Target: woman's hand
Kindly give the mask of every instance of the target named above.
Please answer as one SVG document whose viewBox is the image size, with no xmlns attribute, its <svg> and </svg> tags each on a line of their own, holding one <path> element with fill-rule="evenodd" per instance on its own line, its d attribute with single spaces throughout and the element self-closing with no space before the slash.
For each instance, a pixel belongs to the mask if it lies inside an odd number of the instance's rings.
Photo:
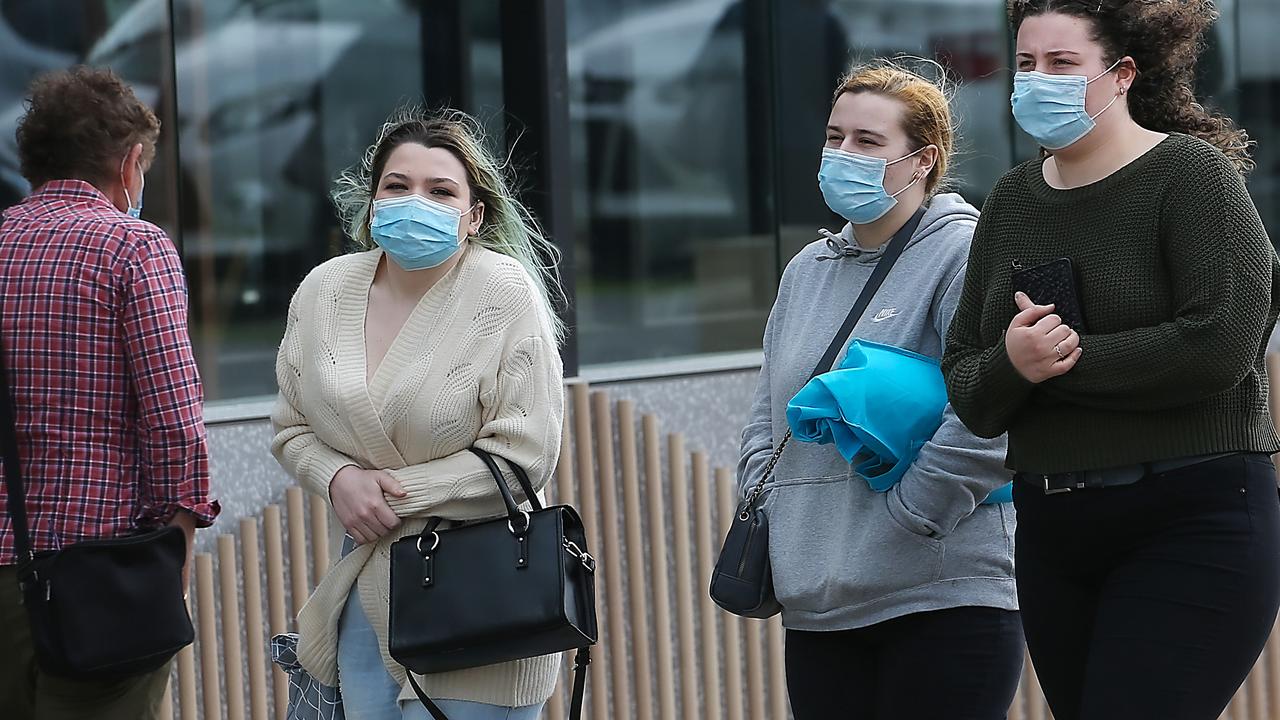
<svg viewBox="0 0 1280 720">
<path fill-rule="evenodd" d="M 402 498 L 407 494 L 397 480 L 383 470 L 367 470 L 349 464 L 338 471 L 329 486 L 330 499 L 336 515 L 348 534 L 359 544 L 373 543 L 402 524 L 400 519 L 388 504 L 384 494 Z"/>
<path fill-rule="evenodd" d="M 1077 332 L 1064 324 L 1059 316 L 1053 313 L 1054 305 L 1035 305 L 1025 293 L 1019 292 L 1013 296 L 1020 312 L 1012 319 L 1006 334 L 1006 350 L 1010 360 L 1019 374 L 1029 381 L 1037 384 L 1066 373 L 1074 367 L 1081 355 L 1080 338 Z"/>
</svg>

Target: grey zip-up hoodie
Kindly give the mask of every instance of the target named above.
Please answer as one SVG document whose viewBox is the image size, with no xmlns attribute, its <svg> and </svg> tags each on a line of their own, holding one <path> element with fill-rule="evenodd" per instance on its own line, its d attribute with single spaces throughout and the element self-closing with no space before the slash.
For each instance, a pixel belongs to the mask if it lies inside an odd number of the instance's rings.
<svg viewBox="0 0 1280 720">
<path fill-rule="evenodd" d="M 1005 439 L 983 440 L 972 434 L 947 405 L 942 424 L 898 484 L 885 493 L 873 492 L 832 446 L 790 442 L 766 488 L 763 507 L 769 521 L 769 549 L 775 588 L 788 629 L 823 631 L 863 627 L 911 613 L 964 606 L 1017 609 L 1013 562 L 1014 512 L 1010 504 L 980 505 L 990 491 L 1010 481 L 1011 473 L 1004 467 Z M 841 235 L 849 250 L 836 259 L 817 259 L 833 254 L 824 241 L 813 242 L 793 258 L 784 272 L 764 336 L 764 357 L 748 426 L 744 430 L 738 477 L 743 490 L 756 484 L 770 455 L 787 430 L 785 406 L 806 381 L 869 278 L 884 249 L 861 250 L 847 225 Z M 942 194 L 932 199 L 919 227 L 856 326 L 852 336 L 899 347 L 940 359 L 947 328 L 964 284 L 964 270 L 978 211 L 957 194 Z"/>
</svg>

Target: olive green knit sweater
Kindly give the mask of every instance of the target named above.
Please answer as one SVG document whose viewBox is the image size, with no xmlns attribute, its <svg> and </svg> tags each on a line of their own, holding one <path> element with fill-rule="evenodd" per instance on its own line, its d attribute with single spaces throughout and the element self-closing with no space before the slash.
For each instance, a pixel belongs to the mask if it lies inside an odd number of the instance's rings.
<svg viewBox="0 0 1280 720">
<path fill-rule="evenodd" d="M 1041 161 L 1026 162 L 1006 174 L 989 195 L 974 235 L 964 291 L 950 328 L 943 366 L 952 405 L 961 419 L 980 437 L 1009 433 L 1008 467 L 1025 472 L 1058 472 L 1101 468 L 1183 456 L 1230 451 L 1276 452 L 1280 445 L 1268 414 L 1264 356 L 1265 340 L 1280 311 L 1280 263 L 1238 172 L 1220 151 L 1199 139 L 1175 134 L 1113 175 L 1081 188 L 1057 191 L 1043 180 Z M 1077 269 L 1081 301 L 1088 330 L 1081 338 L 1082 358 L 1070 372 L 1037 385 L 1028 382 L 1011 366 L 1002 337 L 1016 311 L 1010 277 L 1013 262 L 1029 267 L 1061 257 L 1070 258 Z"/>
</svg>

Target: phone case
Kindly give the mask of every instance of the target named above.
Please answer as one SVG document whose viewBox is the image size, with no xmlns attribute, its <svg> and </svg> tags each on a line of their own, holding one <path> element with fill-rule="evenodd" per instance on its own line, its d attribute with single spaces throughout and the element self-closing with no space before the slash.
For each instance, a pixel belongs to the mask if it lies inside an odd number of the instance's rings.
<svg viewBox="0 0 1280 720">
<path fill-rule="evenodd" d="M 1069 258 L 1061 258 L 1029 268 L 1020 268 L 1016 262 L 1011 277 L 1012 288 L 1016 292 L 1020 291 L 1028 295 L 1035 304 L 1043 305 L 1054 304 L 1055 308 L 1054 312 L 1060 316 L 1065 324 L 1082 334 L 1086 332 L 1086 325 L 1078 292 L 1078 283 L 1074 268 Z"/>
</svg>

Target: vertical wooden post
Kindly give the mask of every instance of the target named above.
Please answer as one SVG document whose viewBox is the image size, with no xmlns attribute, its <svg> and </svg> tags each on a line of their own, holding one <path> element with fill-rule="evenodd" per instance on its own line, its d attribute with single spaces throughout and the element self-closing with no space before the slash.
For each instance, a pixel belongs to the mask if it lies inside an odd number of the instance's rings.
<svg viewBox="0 0 1280 720">
<path fill-rule="evenodd" d="M 195 555 L 198 625 L 198 633 L 201 659 L 202 699 L 205 718 L 221 718 L 221 698 L 218 662 L 219 653 L 215 612 L 214 574 L 211 557 L 206 553 L 199 553 Z"/>
<path fill-rule="evenodd" d="M 744 698 L 742 668 L 742 619 L 723 613 L 724 643 L 726 663 L 724 668 L 727 711 L 727 720 L 744 720 Z M 735 516 L 740 496 L 740 492 L 736 482 L 731 473 L 723 468 L 717 468 L 716 473 L 716 484 L 719 494 L 721 537 L 726 536 Z"/>
<path fill-rule="evenodd" d="M 686 466 L 687 458 L 684 438 L 678 434 L 670 434 L 668 438 L 669 485 L 671 494 L 671 515 L 673 523 L 673 544 L 674 548 L 677 628 L 679 643 L 677 650 L 680 675 L 681 718 L 697 717 L 699 705 L 697 661 L 693 611 L 692 562 L 696 549 L 692 546 L 689 510 L 690 501 Z"/>
<path fill-rule="evenodd" d="M 632 717 L 630 680 L 626 649 L 623 579 L 620 548 L 622 544 L 619 507 L 617 497 L 617 478 L 614 456 L 614 424 L 609 395 L 598 391 L 591 394 L 596 444 L 596 468 L 601 499 L 602 545 L 596 552 L 603 555 L 604 584 L 610 632 L 606 638 L 608 650 L 605 660 L 610 673 L 612 690 L 612 711 L 610 718 Z"/>
<path fill-rule="evenodd" d="M 188 645 L 179 652 L 177 657 L 178 675 L 178 695 L 179 715 L 182 720 L 197 720 L 198 710 L 195 664 L 195 645 Z"/>
<path fill-rule="evenodd" d="M 706 720 L 722 720 L 721 666 L 719 660 L 719 651 L 717 627 L 717 610 L 708 593 L 708 586 L 714 567 L 714 559 L 718 541 L 718 528 L 714 522 L 711 481 L 708 458 L 703 452 L 693 454 L 692 473 L 698 568 L 699 619 L 701 632 L 702 680 L 703 703 L 702 716 Z"/>
<path fill-rule="evenodd" d="M 766 629 L 768 657 L 767 662 L 767 678 L 769 706 L 769 717 L 783 719 L 789 717 L 790 709 L 786 686 L 785 673 L 784 632 L 780 616 L 775 616 L 767 621 Z"/>
<path fill-rule="evenodd" d="M 630 622 L 632 638 L 632 664 L 637 720 L 653 720 L 655 716 L 651 640 L 648 631 L 650 610 L 656 611 L 647 594 L 650 575 L 646 574 L 646 557 L 656 553 L 646 546 L 642 525 L 644 514 L 640 489 L 641 482 L 634 403 L 624 398 L 617 403 L 619 438 L 619 454 L 625 507 L 624 524 L 626 537 Z"/>
<path fill-rule="evenodd" d="M 602 545 L 598 525 L 599 517 L 592 448 L 593 448 L 589 394 L 589 386 L 585 383 L 575 383 L 570 387 L 573 401 L 575 444 L 578 485 L 578 506 L 583 518 L 588 545 L 593 553 Z M 589 691 L 591 712 L 593 717 L 605 717 L 609 715 L 608 698 L 609 692 L 606 662 L 592 662 L 589 671 L 590 684 Z M 600 613 L 597 607 L 599 630 L 605 637 L 610 630 L 607 613 Z M 606 597 L 611 590 L 598 582 L 597 591 L 603 590 Z"/>
<path fill-rule="evenodd" d="M 674 687 L 672 633 L 670 613 L 669 568 L 667 560 L 668 538 L 666 528 L 666 514 L 663 493 L 661 449 L 657 419 L 653 415 L 645 414 L 642 419 L 645 456 L 645 496 L 649 513 L 649 538 L 653 607 L 655 622 L 659 715 L 662 720 L 675 720 L 676 714 Z"/>
<path fill-rule="evenodd" d="M 250 716 L 253 720 L 268 720 L 268 712 L 266 686 L 267 673 L 266 660 L 266 646 L 267 640 L 263 618 L 263 599 L 261 581 L 260 546 L 256 518 L 242 518 L 239 526 L 243 563 L 245 607 L 245 640 L 249 680 Z"/>
<path fill-rule="evenodd" d="M 762 630 L 763 622 L 759 620 L 750 619 L 745 621 L 746 629 L 747 691 L 749 702 L 749 716 L 754 720 L 766 720 L 764 668 L 763 659 L 764 643 Z"/>
<path fill-rule="evenodd" d="M 1047 705 L 1034 668 L 1028 653 L 1024 658 L 1025 668 L 1024 679 L 1026 683 L 1027 693 L 1027 720 L 1047 720 Z"/>
<path fill-rule="evenodd" d="M 279 505 L 266 506 L 263 513 L 263 532 L 265 539 L 265 551 L 268 605 L 268 631 L 271 636 L 289 631 L 286 617 L 285 584 L 282 519 Z M 283 718 L 287 708 L 288 681 L 285 673 L 272 662 L 272 691 L 274 718 L 278 719 Z"/>
<path fill-rule="evenodd" d="M 235 539 L 233 535 L 221 534 L 217 539 L 219 573 L 220 577 L 222 627 L 223 641 L 223 662 L 225 678 L 225 696 L 228 720 L 244 720 L 245 716 L 243 671 L 241 663 L 242 656 L 240 614 L 238 598 L 238 584 Z"/>
<path fill-rule="evenodd" d="M 174 716 L 173 711 L 172 678 L 169 685 L 166 688 L 161 703 L 158 716 L 159 720 L 173 720 Z"/>
<path fill-rule="evenodd" d="M 291 582 L 291 606 L 293 617 L 297 616 L 310 593 L 307 572 L 307 540 L 305 530 L 305 511 L 303 490 L 297 486 L 286 488 L 286 504 L 288 517 L 289 571 Z"/>
</svg>

